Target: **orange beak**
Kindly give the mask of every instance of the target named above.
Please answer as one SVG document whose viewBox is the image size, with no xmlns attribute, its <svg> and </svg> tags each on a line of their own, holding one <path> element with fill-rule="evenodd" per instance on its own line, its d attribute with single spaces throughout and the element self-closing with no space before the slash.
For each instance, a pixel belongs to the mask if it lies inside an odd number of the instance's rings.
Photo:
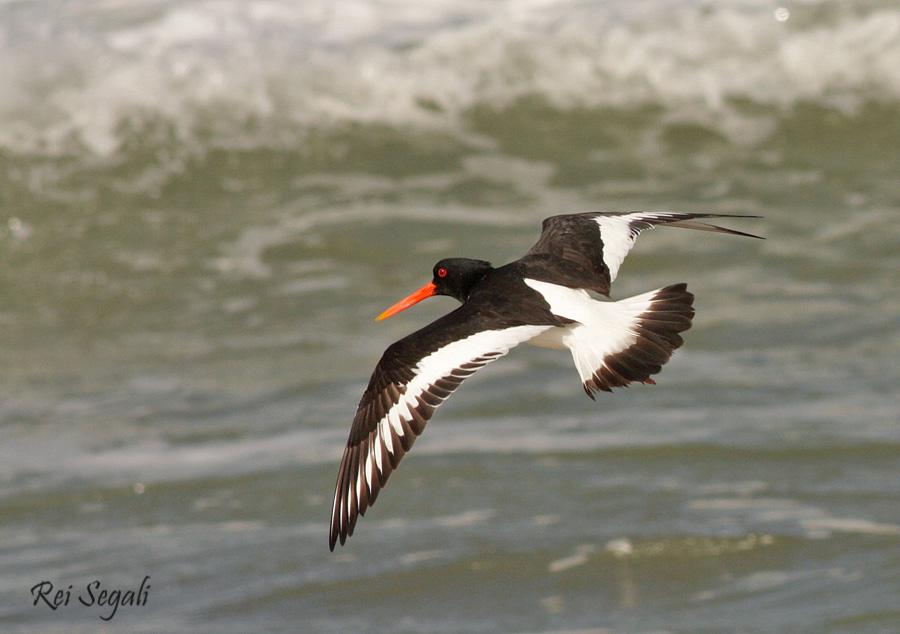
<svg viewBox="0 0 900 634">
<path fill-rule="evenodd" d="M 432 282 L 428 282 L 425 286 L 410 295 L 389 308 L 377 317 L 376 320 L 379 321 L 392 316 L 406 309 L 422 300 L 435 295 L 436 285 Z"/>
</svg>

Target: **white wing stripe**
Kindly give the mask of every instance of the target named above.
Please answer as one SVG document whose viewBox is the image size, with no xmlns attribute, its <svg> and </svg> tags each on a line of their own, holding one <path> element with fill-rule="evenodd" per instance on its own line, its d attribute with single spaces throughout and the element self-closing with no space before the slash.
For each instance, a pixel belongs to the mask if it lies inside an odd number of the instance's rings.
<svg viewBox="0 0 900 634">
<path fill-rule="evenodd" d="M 400 417 L 399 409 L 396 405 L 391 407 L 385 416 L 379 423 L 381 425 L 385 425 L 388 421 L 399 437 L 403 437 L 404 433 L 403 426 Z"/>
<path fill-rule="evenodd" d="M 383 473 L 383 452 L 380 444 L 375 451 L 375 465 L 379 473 Z M 385 435 L 383 432 L 384 425 L 379 424 L 377 434 L 376 432 L 376 437 L 380 439 L 382 445 L 385 444 Z M 390 438 L 389 433 L 386 438 Z"/>
<path fill-rule="evenodd" d="M 603 242 L 603 259 L 610 272 L 610 282 L 615 280 L 621 265 L 634 243 L 635 238 L 629 225 L 631 216 L 619 216 L 605 217 L 601 216 L 595 219 L 600 228 L 601 238 Z"/>
<path fill-rule="evenodd" d="M 385 419 L 379 422 L 379 435 L 387 451 L 390 455 L 394 455 L 393 437 L 391 433 L 391 424 Z M 379 462 L 379 470 L 381 466 Z"/>
<path fill-rule="evenodd" d="M 370 493 L 372 490 L 372 484 L 374 480 L 375 468 L 375 450 L 377 442 L 377 438 L 372 438 L 372 440 L 369 444 L 368 449 L 368 455 L 366 458 L 366 468 L 365 472 L 366 476 L 366 480 Z"/>
<path fill-rule="evenodd" d="M 363 498 L 362 494 L 364 482 L 364 476 L 362 470 L 363 465 L 359 465 L 359 470 L 357 474 L 356 483 L 356 493 L 357 509 L 359 505 L 359 501 Z M 360 460 L 364 462 L 364 457 L 360 455 Z"/>
<path fill-rule="evenodd" d="M 637 212 L 628 214 L 609 216 L 597 216 L 595 220 L 600 228 L 601 238 L 603 242 L 603 259 L 610 271 L 610 282 L 614 281 L 622 263 L 634 244 L 638 235 L 644 230 L 653 226 L 640 226 L 635 224 L 640 222 L 651 223 L 669 220 L 676 220 L 680 215 L 667 212 Z"/>
<path fill-rule="evenodd" d="M 381 454 L 382 443 L 393 456 L 393 443 L 388 425 L 400 436 L 404 435 L 402 419 L 408 423 L 413 419 L 410 411 L 419 405 L 419 398 L 436 381 L 450 375 L 463 364 L 476 363 L 481 366 L 505 354 L 513 347 L 538 335 L 553 326 L 522 325 L 504 329 L 483 331 L 449 344 L 421 359 L 414 369 L 415 375 L 397 401 L 379 421 L 375 428 L 374 437 L 370 437 L 368 451 L 361 455 L 356 488 L 357 501 L 361 499 L 364 485 L 371 494 L 376 468 L 379 475 L 385 471 Z"/>
<path fill-rule="evenodd" d="M 423 358 L 414 368 L 415 376 L 407 385 L 405 392 L 400 399 L 389 411 L 387 416 L 399 417 L 404 408 L 417 407 L 419 398 L 430 386 L 440 379 L 451 374 L 453 370 L 462 365 L 471 362 L 481 356 L 491 354 L 497 356 L 507 353 L 512 347 L 537 335 L 550 326 L 517 326 L 508 329 L 483 331 L 451 343 Z"/>
</svg>

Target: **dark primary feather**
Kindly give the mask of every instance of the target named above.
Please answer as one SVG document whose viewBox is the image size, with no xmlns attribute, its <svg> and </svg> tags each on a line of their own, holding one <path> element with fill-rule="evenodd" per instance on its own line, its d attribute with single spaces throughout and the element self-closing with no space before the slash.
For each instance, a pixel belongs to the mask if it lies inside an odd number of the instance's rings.
<svg viewBox="0 0 900 634">
<path fill-rule="evenodd" d="M 537 242 L 518 262 L 525 267 L 524 273 L 533 279 L 552 282 L 575 288 L 584 288 L 608 295 L 609 291 L 609 270 L 603 259 L 603 244 L 599 228 L 594 219 L 596 213 L 553 216 L 544 220 L 542 226 L 542 232 Z M 553 279 L 549 279 L 546 273 L 548 263 L 552 263 Z"/>
<path fill-rule="evenodd" d="M 699 218 L 756 218 L 756 216 L 725 214 L 645 212 L 587 212 L 587 213 L 552 216 L 543 221 L 541 234 L 536 244 L 518 262 L 525 266 L 527 275 L 534 279 L 556 283 L 574 288 L 583 288 L 609 296 L 611 281 L 610 271 L 604 260 L 604 246 L 599 225 L 595 220 L 599 217 L 618 217 L 646 213 L 646 218 L 632 220 L 629 225 L 634 238 L 643 231 L 659 225 L 718 232 L 762 239 L 758 236 L 702 222 L 692 222 Z M 552 262 L 552 276 L 545 273 Z"/>
</svg>

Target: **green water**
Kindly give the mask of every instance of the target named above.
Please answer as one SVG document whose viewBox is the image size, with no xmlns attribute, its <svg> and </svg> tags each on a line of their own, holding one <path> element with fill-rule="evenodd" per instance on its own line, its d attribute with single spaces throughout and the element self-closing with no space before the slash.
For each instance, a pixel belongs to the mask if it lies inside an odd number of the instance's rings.
<svg viewBox="0 0 900 634">
<path fill-rule="evenodd" d="M 384 121 L 316 123 L 206 115 L 188 135 L 162 112 L 122 119 L 115 151 L 99 155 L 72 142 L 63 153 L 3 145 L 0 156 L 0 629 L 11 632 L 315 632 L 892 633 L 900 630 L 900 419 L 897 354 L 900 349 L 900 108 L 896 99 L 861 98 L 857 108 L 839 108 L 825 98 L 782 104 L 732 98 L 719 111 L 689 120 L 665 103 L 563 106 L 540 95 L 473 105 L 439 125 Z M 656 382 L 586 399 L 568 353 L 524 346 L 472 378 L 437 414 L 345 547 L 328 552 L 327 525 L 338 462 L 360 394 L 384 347 L 456 305 L 439 297 L 382 323 L 373 316 L 428 280 L 433 262 L 452 255 L 510 262 L 534 244 L 544 217 L 565 212 L 641 209 L 762 215 L 728 225 L 767 237 L 765 242 L 664 228 L 642 235 L 612 290 L 617 299 L 683 280 L 697 296 L 695 324 Z M 109 589 L 134 590 L 150 575 L 147 605 L 122 605 L 108 622 L 109 609 L 77 602 L 95 579 Z M 72 592 L 71 603 L 53 610 L 30 593 L 44 579 Z M 443 105 L 426 99 L 420 106 L 440 119 Z"/>
</svg>

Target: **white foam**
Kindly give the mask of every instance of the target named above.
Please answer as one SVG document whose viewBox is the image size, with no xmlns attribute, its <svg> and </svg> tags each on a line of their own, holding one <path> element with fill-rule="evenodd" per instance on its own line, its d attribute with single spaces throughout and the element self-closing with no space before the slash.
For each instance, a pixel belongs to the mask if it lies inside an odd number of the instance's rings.
<svg viewBox="0 0 900 634">
<path fill-rule="evenodd" d="M 53 0 L 0 4 L 0 147 L 53 153 L 80 146 L 102 156 L 115 152 L 122 142 L 122 122 L 165 121 L 176 138 L 191 141 L 201 127 L 219 143 L 297 143 L 290 126 L 326 125 L 347 120 L 459 129 L 459 115 L 474 106 L 502 107 L 525 95 L 536 95 L 561 108 L 655 104 L 666 108 L 670 119 L 702 120 L 738 140 L 753 139 L 766 131 L 765 115 L 747 115 L 731 104 L 734 98 L 783 109 L 805 100 L 850 109 L 868 99 L 900 100 L 900 8 L 890 2 L 853 10 L 827 1 L 802 3 L 778 19 L 770 2 L 735 0 L 707 4 L 653 0 L 586 3 L 575 0 L 511 0 L 500 4 L 469 0 L 308 0 L 132 1 L 127 3 L 92 0 L 61 9 Z"/>
<path fill-rule="evenodd" d="M 563 572 L 572 568 L 583 566 L 589 562 L 591 557 L 596 551 L 596 547 L 592 544 L 582 544 L 575 547 L 573 554 L 554 560 L 548 564 L 547 569 L 550 573 L 558 573 Z"/>
</svg>

